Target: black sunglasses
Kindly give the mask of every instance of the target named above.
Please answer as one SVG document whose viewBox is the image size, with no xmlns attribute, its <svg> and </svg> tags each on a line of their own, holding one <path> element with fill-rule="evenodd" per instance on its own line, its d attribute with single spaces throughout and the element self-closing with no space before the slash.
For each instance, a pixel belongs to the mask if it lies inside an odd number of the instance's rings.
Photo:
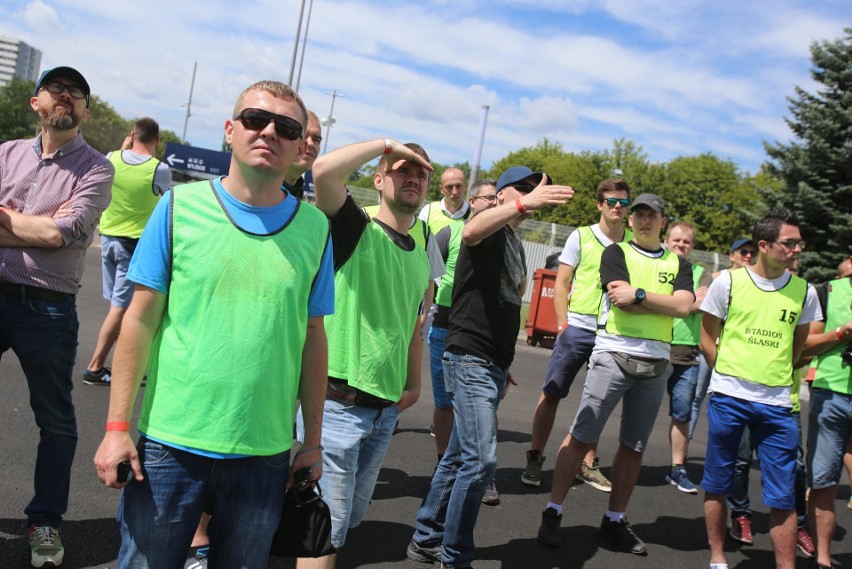
<svg viewBox="0 0 852 569">
<path fill-rule="evenodd" d="M 56 81 L 50 81 L 44 83 L 41 87 L 51 93 L 58 95 L 62 93 L 66 90 L 72 98 L 80 100 L 86 97 L 84 90 L 77 86 Z"/>
<path fill-rule="evenodd" d="M 292 141 L 294 141 L 302 137 L 302 126 L 299 122 L 292 118 L 287 116 L 275 114 L 265 110 L 254 108 L 247 108 L 242 110 L 234 117 L 234 121 L 240 121 L 246 129 L 254 131 L 262 131 L 270 122 L 274 122 L 275 132 L 280 136 Z"/>
<path fill-rule="evenodd" d="M 517 183 L 511 184 L 511 188 L 512 187 L 519 192 L 524 193 L 528 193 L 534 190 L 536 186 L 532 184 L 519 182 Z"/>
</svg>

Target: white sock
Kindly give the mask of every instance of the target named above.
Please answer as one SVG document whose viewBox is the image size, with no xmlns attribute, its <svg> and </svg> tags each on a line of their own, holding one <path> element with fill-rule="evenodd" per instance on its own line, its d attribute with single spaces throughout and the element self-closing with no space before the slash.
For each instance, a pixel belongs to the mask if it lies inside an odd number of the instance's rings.
<svg viewBox="0 0 852 569">
<path fill-rule="evenodd" d="M 552 508 L 556 511 L 558 515 L 562 515 L 562 512 L 563 508 L 561 504 L 557 504 L 552 502 L 548 502 L 546 508 Z"/>
<path fill-rule="evenodd" d="M 728 569 L 728 564 L 726 563 L 711 563 L 710 565 L 710 569 Z"/>
<path fill-rule="evenodd" d="M 607 510 L 605 516 L 611 521 L 616 523 L 620 523 L 626 515 L 624 512 L 615 512 Z"/>
</svg>

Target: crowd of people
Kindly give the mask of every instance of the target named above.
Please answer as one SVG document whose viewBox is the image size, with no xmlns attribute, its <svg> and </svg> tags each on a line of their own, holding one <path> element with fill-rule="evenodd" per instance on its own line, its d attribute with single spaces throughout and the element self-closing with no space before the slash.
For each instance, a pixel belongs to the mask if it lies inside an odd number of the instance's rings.
<svg viewBox="0 0 852 569">
<path fill-rule="evenodd" d="M 0 353 L 12 348 L 22 364 L 40 434 L 32 499 L 25 511 L 32 566 L 61 566 L 65 551 L 59 532 L 67 507 L 77 435 L 71 393 L 78 329 L 75 303 L 86 249 L 100 226 L 104 297 L 111 303 L 82 381 L 111 388 L 104 435 L 93 462 L 104 485 L 122 489 L 117 516 L 121 534 L 119 568 L 263 567 L 282 514 L 284 491 L 297 483 L 320 484 L 331 514 L 331 543 L 338 552 L 365 516 L 399 416 L 420 398 L 422 341 L 428 337 L 437 464 L 416 517 L 406 556 L 414 561 L 446 568 L 472 568 L 480 505 L 500 503 L 496 486 L 498 407 L 509 386 L 528 266 L 516 228 L 536 211 L 569 204 L 575 190 L 525 166 L 510 166 L 496 179 L 479 180 L 469 189 L 460 169 L 448 167 L 439 178 L 443 199 L 423 205 L 434 168 L 424 147 L 387 138 L 351 144 L 320 156 L 320 122 L 291 87 L 276 81 L 255 82 L 239 94 L 224 133 L 233 150 L 228 176 L 173 187 L 167 168 L 153 156 L 160 136 L 156 120 L 138 119 L 122 148 L 104 157 L 86 144 L 79 128 L 88 116 L 90 86 L 75 68 L 59 67 L 42 72 L 30 102 L 43 124 L 35 139 L 5 142 L 0 150 Z M 556 412 L 582 368 L 587 370 L 579 406 L 555 457 L 553 482 L 536 534 L 544 546 L 561 546 L 565 496 L 576 477 L 610 496 L 598 531 L 625 552 L 646 556 L 647 548 L 625 516 L 659 408 L 669 393 L 671 466 L 664 480 L 683 493 L 699 493 L 686 467 L 689 445 L 706 394 L 708 439 L 702 480 L 710 569 L 725 569 L 724 536 L 751 543 L 748 467 L 757 453 L 777 568 L 793 569 L 797 545 L 820 569 L 831 568 L 830 546 L 836 523 L 834 505 L 852 428 L 852 255 L 842 260 L 836 279 L 815 287 L 797 276 L 799 254 L 805 246 L 794 214 L 779 208 L 758 220 L 750 237 L 736 239 L 729 251 L 733 267 L 713 274 L 688 261 L 698 230 L 684 221 L 669 222 L 664 197 L 648 192 L 633 197 L 627 181 L 603 180 L 595 190 L 600 222 L 571 232 L 560 256 L 555 285 L 557 338 L 533 417 L 522 483 L 539 487 Z M 376 160 L 377 207 L 359 208 L 345 185 L 351 174 Z M 621 425 L 609 480 L 601 471 L 596 445 L 613 410 L 621 402 Z M 805 366 L 811 392 L 806 445 L 801 438 L 799 392 Z M 297 559 L 299 569 L 334 568 L 338 554 Z M 131 438 L 133 405 L 140 394 L 139 439 Z M 185 402 L 214 413 L 185 414 Z M 316 204 L 301 199 L 311 183 Z"/>
</svg>

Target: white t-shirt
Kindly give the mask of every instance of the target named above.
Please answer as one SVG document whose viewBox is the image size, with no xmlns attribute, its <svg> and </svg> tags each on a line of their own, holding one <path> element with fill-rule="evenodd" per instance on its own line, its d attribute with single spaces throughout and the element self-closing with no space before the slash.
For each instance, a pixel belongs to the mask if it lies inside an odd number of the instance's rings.
<svg viewBox="0 0 852 569">
<path fill-rule="evenodd" d="M 443 198 L 437 202 L 430 202 L 423 207 L 419 213 L 418 218 L 428 223 L 432 207 L 435 207 L 435 204 L 440 204 L 441 209 L 445 215 L 451 219 L 456 220 L 464 218 L 470 208 L 470 206 L 467 200 L 463 200 L 461 207 L 454 213 L 450 213 L 446 207 L 445 202 L 445 198 Z"/>
<path fill-rule="evenodd" d="M 742 399 L 782 407 L 792 407 L 790 386 L 772 387 L 733 376 L 722 374 L 713 369 L 708 393 L 717 392 Z M 710 286 L 701 306 L 701 310 L 724 320 L 728 313 L 731 284 L 730 272 L 724 269 Z M 813 321 L 822 319 L 822 314 L 814 287 L 808 284 L 805 302 L 797 326 L 808 324 Z M 790 274 L 786 272 L 776 279 L 767 279 L 757 275 L 751 268 L 746 267 L 754 283 L 762 290 L 771 292 L 782 288 L 789 282 Z"/>
<path fill-rule="evenodd" d="M 569 234 L 562 252 L 557 260 L 561 263 L 570 266 L 576 270 L 581 261 L 581 253 L 579 232 L 576 229 Z M 597 319 L 596 315 L 579 314 L 571 311 L 569 301 L 568 322 L 571 326 L 586 330 L 593 332 L 597 330 Z M 600 224 L 589 225 L 592 232 L 605 248 L 614 242 L 601 231 Z"/>
</svg>

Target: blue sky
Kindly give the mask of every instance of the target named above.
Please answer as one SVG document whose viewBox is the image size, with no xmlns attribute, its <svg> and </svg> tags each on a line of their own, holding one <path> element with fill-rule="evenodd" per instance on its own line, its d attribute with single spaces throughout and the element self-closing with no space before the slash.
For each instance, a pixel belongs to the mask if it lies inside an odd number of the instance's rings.
<svg viewBox="0 0 852 569">
<path fill-rule="evenodd" d="M 329 114 L 332 89 L 343 94 L 335 103 L 329 148 L 377 136 L 421 143 L 437 163 L 473 162 L 482 105 L 490 107 L 481 167 L 485 169 L 508 153 L 546 137 L 570 151 L 603 151 L 621 137 L 637 142 L 653 163 L 708 152 L 733 160 L 744 171 L 755 172 L 766 158 L 762 141 L 788 140 L 791 135 L 784 121 L 795 84 L 811 90 L 809 44 L 816 39 L 837 39 L 852 22 L 852 4 L 847 0 L 684 1 L 660 0 L 440 0 L 402 1 L 314 0 L 299 88 L 307 105 L 322 117 Z M 0 0 L 0 34 L 20 38 L 43 51 L 42 68 L 68 64 L 82 71 L 96 92 L 125 117 L 152 116 L 165 128 L 181 134 L 193 63 L 199 62 L 187 139 L 195 146 L 219 149 L 224 123 L 240 90 L 257 79 L 288 79 L 301 0 L 199 0 L 127 2 L 123 0 Z"/>
</svg>

